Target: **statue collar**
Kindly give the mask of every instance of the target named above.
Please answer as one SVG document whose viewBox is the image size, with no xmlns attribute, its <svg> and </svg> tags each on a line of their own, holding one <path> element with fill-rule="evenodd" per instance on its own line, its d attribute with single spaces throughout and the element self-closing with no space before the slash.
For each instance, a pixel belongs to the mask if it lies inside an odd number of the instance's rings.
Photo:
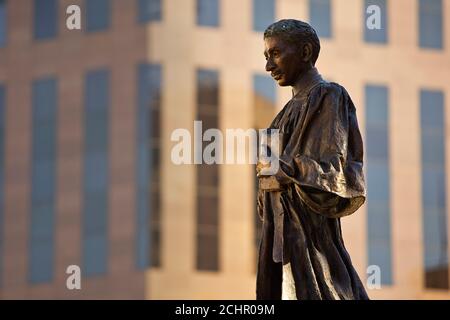
<svg viewBox="0 0 450 320">
<path fill-rule="evenodd" d="M 302 98 L 308 95 L 311 89 L 320 83 L 323 79 L 321 75 L 319 73 L 316 67 L 313 67 L 305 73 L 302 76 L 296 83 L 295 86 L 299 88 L 300 88 L 299 92 L 292 97 L 294 98 Z"/>
</svg>

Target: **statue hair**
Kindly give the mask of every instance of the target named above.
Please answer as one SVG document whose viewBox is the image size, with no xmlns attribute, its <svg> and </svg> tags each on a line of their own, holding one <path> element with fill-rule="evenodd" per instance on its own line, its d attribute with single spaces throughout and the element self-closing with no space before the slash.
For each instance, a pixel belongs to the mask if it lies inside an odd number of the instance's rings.
<svg viewBox="0 0 450 320">
<path fill-rule="evenodd" d="M 305 43 L 310 43 L 312 46 L 312 54 L 311 61 L 314 66 L 318 58 L 320 50 L 320 41 L 315 30 L 307 23 L 299 20 L 291 19 L 284 19 L 276 22 L 268 26 L 264 32 L 264 38 L 275 37 L 279 38 L 287 42 L 296 46 L 300 50 Z"/>
</svg>

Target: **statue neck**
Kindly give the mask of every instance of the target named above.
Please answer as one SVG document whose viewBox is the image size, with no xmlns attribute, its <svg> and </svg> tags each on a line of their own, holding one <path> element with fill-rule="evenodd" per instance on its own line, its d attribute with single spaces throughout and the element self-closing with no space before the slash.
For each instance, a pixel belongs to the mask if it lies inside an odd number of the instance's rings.
<svg viewBox="0 0 450 320">
<path fill-rule="evenodd" d="M 320 77 L 320 75 L 316 67 L 311 67 L 311 68 L 302 73 L 298 79 L 292 87 L 292 92 L 294 97 L 295 96 L 301 92 L 308 89 L 310 85 L 316 78 Z"/>
</svg>

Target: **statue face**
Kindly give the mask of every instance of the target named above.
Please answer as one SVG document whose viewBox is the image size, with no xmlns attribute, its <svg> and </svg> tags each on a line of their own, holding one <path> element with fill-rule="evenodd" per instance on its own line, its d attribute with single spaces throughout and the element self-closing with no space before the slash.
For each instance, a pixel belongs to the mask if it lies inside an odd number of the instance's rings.
<svg viewBox="0 0 450 320">
<path fill-rule="evenodd" d="M 264 54 L 266 58 L 266 71 L 271 73 L 271 75 L 280 86 L 293 86 L 305 69 L 305 64 L 302 60 L 301 54 L 296 46 L 288 43 L 277 37 L 269 37 L 264 39 L 265 43 L 265 49 Z"/>
</svg>

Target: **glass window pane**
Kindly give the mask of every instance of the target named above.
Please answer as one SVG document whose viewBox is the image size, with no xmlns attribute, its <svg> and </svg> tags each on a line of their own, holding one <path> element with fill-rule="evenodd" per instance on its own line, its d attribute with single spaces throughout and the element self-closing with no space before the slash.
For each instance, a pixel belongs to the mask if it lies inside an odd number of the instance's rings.
<svg viewBox="0 0 450 320">
<path fill-rule="evenodd" d="M 448 274 L 448 250 L 447 229 L 446 186 L 445 144 L 444 109 L 444 100 L 443 93 L 439 91 L 421 90 L 420 95 L 421 150 L 422 170 L 421 174 L 422 180 L 422 210 L 424 246 L 425 284 L 426 288 L 449 289 Z"/>
<path fill-rule="evenodd" d="M 52 281 L 54 272 L 53 268 L 54 260 L 54 247 L 53 238 L 48 240 L 34 241 L 29 250 L 30 260 L 30 264 L 29 279 L 32 284 L 47 283 Z"/>
<path fill-rule="evenodd" d="M 56 172 L 56 137 L 57 90 L 57 81 L 53 78 L 46 78 L 32 82 L 32 113 L 33 117 L 32 130 L 32 170 L 31 193 L 30 231 L 29 272 L 29 281 L 33 283 L 50 282 L 53 277 L 53 269 L 54 245 L 53 241 L 54 233 L 54 218 L 55 196 Z"/>
<path fill-rule="evenodd" d="M 254 123 L 255 129 L 267 128 L 272 121 L 276 113 L 276 83 L 269 75 L 255 74 L 253 76 L 253 101 Z M 254 233 L 255 257 L 258 257 L 259 245 L 261 238 L 262 226 L 262 222 L 258 214 L 257 209 L 258 183 L 259 181 L 255 174 L 253 181 L 254 185 L 254 213 L 253 211 L 254 219 Z M 257 261 L 255 258 L 255 271 L 256 273 Z M 256 172 L 256 167 L 254 164 L 253 168 L 253 172 Z M 257 139 L 259 143 L 259 137 L 257 134 Z"/>
<path fill-rule="evenodd" d="M 369 196 L 368 202 L 373 202 L 378 204 L 383 203 L 387 203 L 389 199 L 389 194 L 390 190 L 389 185 L 389 171 L 388 162 L 379 160 L 373 161 L 369 158 L 367 160 L 367 184 L 368 198 Z M 388 205 L 385 206 L 388 207 Z"/>
<path fill-rule="evenodd" d="M 84 182 L 87 192 L 95 192 L 107 189 L 108 181 L 108 173 L 107 169 L 105 165 L 107 162 L 107 153 L 100 151 L 95 152 L 90 152 L 85 155 L 85 180 Z"/>
<path fill-rule="evenodd" d="M 445 179 L 446 181 L 445 173 L 443 170 L 443 164 L 437 164 L 430 167 L 429 165 L 424 165 L 423 170 L 423 177 L 422 185 L 427 186 L 427 192 L 424 191 L 422 201 L 424 206 L 427 207 L 437 208 L 441 208 L 445 207 L 446 203 L 445 198 Z"/>
<path fill-rule="evenodd" d="M 260 129 L 267 128 L 272 121 L 277 111 L 276 106 L 276 83 L 269 75 L 253 74 L 253 91 L 254 95 L 253 97 L 254 119 L 254 125 L 256 129 Z"/>
<path fill-rule="evenodd" d="M 150 265 L 155 267 L 159 267 L 160 259 L 158 255 L 160 254 L 159 241 L 160 232 L 159 227 L 159 186 L 155 192 L 151 192 L 152 184 L 159 184 L 158 175 L 159 158 L 160 116 L 161 65 L 143 63 L 139 65 L 137 72 L 138 92 L 137 121 L 138 125 L 137 132 L 137 178 L 138 188 L 137 201 L 138 205 L 137 210 L 138 231 L 136 237 L 136 264 L 138 268 L 145 269 Z"/>
<path fill-rule="evenodd" d="M 40 202 L 49 202 L 53 200 L 55 189 L 54 181 L 56 172 L 55 171 L 55 157 L 44 160 L 37 160 L 33 159 L 32 188 L 32 194 L 33 202 L 37 203 Z M 54 135 L 51 140 L 47 140 L 46 143 L 53 143 L 50 141 L 54 140 Z M 35 147 L 38 147 L 37 142 Z"/>
<path fill-rule="evenodd" d="M 368 220 L 367 218 L 368 236 L 367 242 L 368 248 L 368 265 L 377 265 L 381 271 L 381 283 L 385 285 L 392 285 L 392 262 L 391 233 L 390 188 L 389 138 L 388 88 L 384 86 L 372 85 L 365 85 L 365 92 L 366 139 L 367 161 L 367 170 L 366 174 L 367 184 L 367 208 Z"/>
<path fill-rule="evenodd" d="M 214 187 L 218 185 L 219 179 L 219 171 L 217 166 L 215 165 L 201 164 L 203 165 L 198 165 L 197 185 L 200 186 Z"/>
<path fill-rule="evenodd" d="M 253 0 L 253 30 L 259 32 L 264 32 L 267 27 L 275 21 L 275 0 Z"/>
<path fill-rule="evenodd" d="M 5 143 L 5 130 L 6 100 L 6 91 L 4 86 L 0 85 L 0 274 L 3 274 L 3 265 L 4 257 L 3 252 L 3 248 L 4 216 L 4 173 L 5 153 L 4 149 Z M 0 276 L 0 288 L 2 285 L 2 280 Z"/>
<path fill-rule="evenodd" d="M 218 271 L 219 269 L 218 243 L 217 231 L 202 230 L 197 233 L 197 270 L 208 271 Z"/>
<path fill-rule="evenodd" d="M 367 85 L 365 89 L 366 91 L 366 117 L 368 122 L 367 124 L 371 126 L 386 126 L 387 112 L 387 108 L 388 92 L 387 88 L 383 86 L 373 85 Z"/>
<path fill-rule="evenodd" d="M 367 124 L 366 133 L 367 133 L 366 138 L 366 147 L 367 157 L 374 160 L 377 159 L 382 159 L 384 160 L 388 158 L 388 143 L 387 145 L 388 138 L 387 133 L 388 135 L 387 128 L 384 126 L 376 127 L 372 127 Z"/>
<path fill-rule="evenodd" d="M 386 241 L 378 243 L 379 242 L 371 241 L 371 249 L 368 253 L 368 257 L 369 265 L 376 265 L 380 267 L 381 280 L 381 284 L 386 285 L 392 285 L 393 281 L 392 276 L 392 269 L 389 267 L 385 267 L 391 265 L 391 257 L 390 242 Z"/>
<path fill-rule="evenodd" d="M 83 232 L 82 251 L 83 271 L 86 276 L 93 276 L 107 273 L 107 266 L 108 234 L 107 230 L 108 214 L 108 181 L 109 177 L 108 144 L 108 112 L 110 100 L 109 83 L 109 70 L 95 70 L 87 73 L 85 79 L 84 122 L 84 169 L 83 190 L 84 194 L 83 205 Z"/>
<path fill-rule="evenodd" d="M 218 216 L 216 213 L 218 209 L 217 207 L 218 203 L 217 195 L 202 195 L 200 194 L 197 199 L 198 199 L 198 213 L 199 211 L 198 220 L 198 224 L 201 226 L 218 226 Z"/>
<path fill-rule="evenodd" d="M 427 129 L 423 128 L 422 135 L 423 140 L 428 142 L 422 145 L 422 158 L 423 166 L 428 165 L 432 166 L 435 165 L 441 167 L 442 165 L 441 161 L 443 160 L 445 156 L 444 154 L 445 150 L 443 132 L 442 127 L 439 133 L 435 131 L 437 130 Z"/>
<path fill-rule="evenodd" d="M 58 19 L 58 2 L 55 0 L 34 0 L 34 35 L 35 39 L 47 39 L 55 37 L 57 33 Z"/>
<path fill-rule="evenodd" d="M 206 26 L 215 27 L 219 26 L 219 0 L 197 0 L 196 5 L 197 3 L 197 24 L 201 26 Z"/>
<path fill-rule="evenodd" d="M 7 41 L 7 10 L 6 1 L 4 0 L 0 0 L 0 48 L 5 46 Z"/>
<path fill-rule="evenodd" d="M 219 89 L 218 85 L 219 77 L 218 72 L 214 70 L 199 69 L 197 72 L 197 82 L 198 86 L 197 97 L 197 101 L 199 105 L 217 106 L 219 97 Z"/>
<path fill-rule="evenodd" d="M 84 235 L 83 250 L 83 266 L 84 275 L 88 277 L 96 276 L 105 274 L 107 271 L 107 238 L 103 234 L 97 233 L 99 234 Z"/>
<path fill-rule="evenodd" d="M 86 28 L 88 32 L 92 32 L 101 31 L 109 28 L 110 23 L 111 7 L 110 0 L 86 0 Z"/>
<path fill-rule="evenodd" d="M 104 192 L 98 191 L 96 192 L 91 192 L 85 195 L 85 202 L 84 209 L 85 207 L 84 226 L 84 234 L 88 236 L 96 234 L 101 235 L 105 234 L 107 227 L 106 223 L 107 215 L 107 196 Z"/>
<path fill-rule="evenodd" d="M 438 130 L 438 133 L 442 131 L 444 124 L 442 115 L 443 115 L 444 94 L 440 91 L 421 90 L 420 94 L 421 114 L 421 120 L 422 128 L 427 130 L 432 129 Z"/>
<path fill-rule="evenodd" d="M 96 110 L 99 110 L 100 114 L 103 115 L 104 111 L 108 106 L 109 102 L 108 90 L 109 84 L 109 72 L 105 70 L 98 70 L 96 71 L 92 71 L 87 74 L 86 81 L 86 111 L 90 114 Z"/>
<path fill-rule="evenodd" d="M 160 21 L 161 19 L 162 11 L 161 4 L 161 0 L 138 0 L 138 22 L 143 23 L 143 22 L 156 21 Z"/>
<path fill-rule="evenodd" d="M 53 207 L 53 202 L 48 202 L 39 204 L 33 203 L 33 213 L 30 218 L 31 223 L 32 227 L 30 230 L 30 234 L 32 241 L 50 240 L 53 236 L 54 221 L 53 216 L 54 212 Z"/>
<path fill-rule="evenodd" d="M 276 100 L 276 84 L 270 76 L 265 75 L 255 74 L 253 77 L 253 84 L 255 94 L 263 99 L 268 101 L 270 103 L 275 104 Z"/>
<path fill-rule="evenodd" d="M 161 227 L 158 225 L 153 224 L 151 230 L 151 249 L 150 253 L 151 261 L 151 266 L 154 267 L 161 267 L 162 263 L 161 262 Z"/>
<path fill-rule="evenodd" d="M 332 38 L 332 24 L 331 5 L 330 0 L 309 0 L 310 23 L 317 33 L 320 38 Z"/>
<path fill-rule="evenodd" d="M 420 47 L 424 48 L 443 49 L 443 29 L 442 0 L 419 0 L 419 43 Z"/>
<path fill-rule="evenodd" d="M 219 167 L 215 164 L 204 164 L 196 166 L 197 170 L 197 269 L 204 270 L 217 271 L 219 266 L 218 258 L 219 254 L 218 240 L 219 202 L 218 194 L 219 184 Z M 219 73 L 215 70 L 209 70 L 203 69 L 197 71 L 197 114 L 196 119 L 203 122 L 203 132 L 207 128 L 218 128 L 219 124 Z M 203 149 L 211 142 L 203 142 Z"/>
</svg>

